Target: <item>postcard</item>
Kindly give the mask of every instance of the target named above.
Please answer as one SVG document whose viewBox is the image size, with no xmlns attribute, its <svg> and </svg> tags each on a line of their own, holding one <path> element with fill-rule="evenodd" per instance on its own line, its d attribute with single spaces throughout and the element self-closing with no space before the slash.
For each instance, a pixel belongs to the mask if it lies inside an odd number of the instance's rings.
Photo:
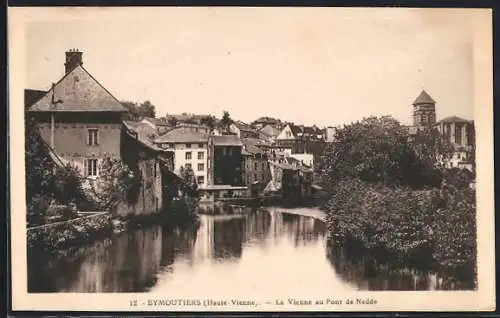
<svg viewBox="0 0 500 318">
<path fill-rule="evenodd" d="M 492 29 L 492 9 L 357 8 L 107 7 L 12 7 L 8 9 L 9 90 L 12 310 L 147 311 L 488 311 L 495 309 Z"/>
</svg>

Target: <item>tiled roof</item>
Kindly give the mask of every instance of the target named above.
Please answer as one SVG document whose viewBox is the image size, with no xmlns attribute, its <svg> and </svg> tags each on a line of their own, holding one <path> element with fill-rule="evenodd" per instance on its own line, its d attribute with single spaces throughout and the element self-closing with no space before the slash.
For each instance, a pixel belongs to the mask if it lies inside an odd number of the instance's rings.
<svg viewBox="0 0 500 318">
<path fill-rule="evenodd" d="M 27 109 L 31 106 L 36 102 L 42 98 L 47 92 L 45 91 L 29 89 L 25 89 L 24 92 L 24 97 L 25 109 Z"/>
<path fill-rule="evenodd" d="M 261 139 L 255 138 L 242 138 L 241 140 L 243 144 L 250 144 L 254 146 L 261 147 L 270 147 L 272 146 L 271 143 Z"/>
<path fill-rule="evenodd" d="M 204 143 L 208 141 L 208 134 L 201 132 L 196 132 L 183 129 L 177 129 L 175 128 L 156 138 L 155 143 Z"/>
<path fill-rule="evenodd" d="M 464 123 L 471 122 L 471 120 L 464 119 L 457 116 L 449 116 L 451 117 L 447 117 L 438 121 L 436 124 L 443 123 L 451 123 L 455 122 Z"/>
<path fill-rule="evenodd" d="M 422 91 L 418 97 L 417 97 L 413 103 L 413 105 L 422 104 L 435 104 L 435 102 L 425 90 L 422 90 Z"/>
<path fill-rule="evenodd" d="M 84 69 L 83 66 L 79 65 L 66 75 L 47 92 L 43 97 L 30 107 L 29 111 L 38 112 L 54 111 L 67 112 L 126 112 L 127 110 L 118 100 Z M 53 98 L 55 102 L 62 101 L 52 107 Z"/>
<path fill-rule="evenodd" d="M 215 136 L 211 137 L 213 138 L 214 145 L 219 146 L 241 146 L 243 145 L 240 139 L 237 135 L 223 135 L 219 136 Z"/>
<path fill-rule="evenodd" d="M 259 132 L 263 133 L 269 136 L 275 137 L 279 135 L 281 131 L 281 130 L 273 126 L 268 124 L 269 125 L 266 125 L 259 130 Z"/>
<path fill-rule="evenodd" d="M 164 119 L 160 118 L 147 117 L 143 117 L 143 120 L 146 120 L 152 123 L 157 126 L 169 126 L 169 125 Z"/>
<path fill-rule="evenodd" d="M 256 146 L 252 144 L 246 143 L 243 142 L 243 149 L 246 151 L 241 153 L 244 154 L 249 155 L 256 154 L 262 154 L 264 153 L 261 149 Z"/>
<path fill-rule="evenodd" d="M 146 124 L 140 122 L 132 121 L 122 121 L 127 131 L 132 137 L 136 137 L 138 141 L 147 147 L 153 150 L 160 151 L 161 149 L 152 142 L 154 141 L 150 139 L 150 136 L 155 134 L 155 129 L 150 126 Z"/>
<path fill-rule="evenodd" d="M 256 130 L 247 124 L 240 121 L 236 121 L 232 123 L 240 130 L 246 131 L 255 132 Z"/>
</svg>

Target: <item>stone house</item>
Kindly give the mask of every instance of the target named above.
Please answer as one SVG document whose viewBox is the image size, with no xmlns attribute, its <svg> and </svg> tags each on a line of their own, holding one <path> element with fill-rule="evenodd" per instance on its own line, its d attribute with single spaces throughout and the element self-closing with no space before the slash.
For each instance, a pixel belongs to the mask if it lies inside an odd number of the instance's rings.
<svg viewBox="0 0 500 318">
<path fill-rule="evenodd" d="M 122 162 L 128 166 L 133 171 L 140 174 L 141 178 L 137 199 L 133 202 L 121 202 L 112 213 L 121 217 L 128 217 L 136 215 L 142 215 L 159 213 L 163 207 L 163 191 L 162 167 L 166 162 L 165 156 L 160 156 L 161 150 L 151 140 L 150 135 L 154 133 L 155 129 L 144 123 L 139 122 L 123 121 L 122 139 L 121 146 L 121 156 Z"/>
<path fill-rule="evenodd" d="M 268 163 L 268 157 L 266 153 L 258 147 L 242 139 L 243 144 L 242 155 L 242 172 L 244 181 L 249 191 L 248 196 L 255 197 L 262 193 L 265 187 L 271 179 L 270 171 Z"/>
<path fill-rule="evenodd" d="M 173 170 L 176 175 L 180 176 L 181 172 L 181 168 L 185 168 L 189 167 L 193 170 L 199 189 L 208 186 L 208 177 L 210 170 L 208 162 L 208 142 L 209 136 L 206 132 L 194 131 L 180 127 L 177 127 L 158 137 L 154 140 L 154 144 L 163 150 L 173 152 L 174 160 L 174 168 Z"/>
<path fill-rule="evenodd" d="M 235 135 L 222 135 L 220 136 L 214 135 L 209 137 L 209 163 L 211 173 L 209 177 L 211 185 L 221 185 L 244 186 L 241 164 L 242 160 L 242 147 L 243 145 L 239 137 Z"/>
<path fill-rule="evenodd" d="M 71 50 L 66 53 L 65 74 L 56 84 L 28 109 L 29 116 L 35 119 L 41 136 L 65 163 L 69 163 L 77 167 L 85 178 L 92 179 L 98 178 L 100 164 L 103 158 L 120 158 L 120 147 L 122 124 L 122 115 L 128 110 L 83 67 L 82 52 Z"/>
</svg>

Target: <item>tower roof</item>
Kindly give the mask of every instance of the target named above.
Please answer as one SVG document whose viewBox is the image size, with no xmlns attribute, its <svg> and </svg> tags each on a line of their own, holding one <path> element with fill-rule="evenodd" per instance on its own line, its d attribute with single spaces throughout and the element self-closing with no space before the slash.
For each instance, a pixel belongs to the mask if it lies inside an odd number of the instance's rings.
<svg viewBox="0 0 500 318">
<path fill-rule="evenodd" d="M 422 90 L 422 91 L 418 97 L 417 97 L 413 103 L 413 105 L 422 104 L 435 104 L 435 102 L 425 90 Z"/>
</svg>

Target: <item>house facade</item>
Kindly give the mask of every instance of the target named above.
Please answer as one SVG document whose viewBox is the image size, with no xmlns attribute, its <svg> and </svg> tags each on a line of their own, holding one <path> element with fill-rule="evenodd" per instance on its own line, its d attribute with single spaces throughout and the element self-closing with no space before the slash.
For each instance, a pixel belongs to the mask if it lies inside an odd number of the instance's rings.
<svg viewBox="0 0 500 318">
<path fill-rule="evenodd" d="M 180 176 L 181 170 L 190 167 L 193 171 L 199 188 L 207 187 L 208 181 L 209 168 L 208 161 L 208 133 L 192 131 L 181 128 L 175 128 L 156 138 L 153 142 L 157 145 L 164 151 L 174 153 L 174 173 Z"/>
<path fill-rule="evenodd" d="M 450 159 L 446 163 L 447 167 L 452 168 L 456 167 L 466 169 L 470 171 L 474 171 L 475 155 L 475 130 L 474 121 L 461 118 L 456 116 L 452 116 L 443 119 L 437 122 L 434 126 L 440 133 L 453 147 L 453 153 Z"/>
<path fill-rule="evenodd" d="M 84 68 L 82 58 L 83 53 L 76 50 L 66 51 L 65 75 L 47 92 L 28 109 L 29 116 L 35 119 L 42 138 L 65 163 L 71 164 L 79 169 L 83 176 L 93 179 L 99 177 L 99 168 L 104 158 L 120 158 L 120 148 L 122 124 L 122 116 L 128 110 Z"/>
<path fill-rule="evenodd" d="M 243 140 L 242 159 L 242 168 L 243 180 L 249 191 L 248 196 L 255 197 L 261 194 L 267 184 L 271 179 L 270 171 L 269 167 L 267 154 L 259 148 L 251 143 L 245 143 Z"/>
<path fill-rule="evenodd" d="M 210 137 L 209 145 L 210 151 L 209 158 L 211 166 L 211 170 L 212 174 L 210 179 L 212 185 L 244 186 L 241 164 L 242 160 L 242 147 L 243 145 L 240 139 L 235 135 L 223 135 L 219 136 L 215 135 Z"/>
<path fill-rule="evenodd" d="M 120 202 L 112 212 L 117 216 L 124 217 L 128 217 L 136 215 L 159 213 L 163 207 L 163 182 L 161 169 L 164 164 L 169 161 L 164 159 L 169 156 L 160 156 L 161 149 L 154 145 L 149 136 L 156 130 L 145 123 L 124 121 L 121 140 L 121 160 L 130 168 L 141 175 L 141 182 L 136 200 L 132 203 L 128 202 Z"/>
</svg>

